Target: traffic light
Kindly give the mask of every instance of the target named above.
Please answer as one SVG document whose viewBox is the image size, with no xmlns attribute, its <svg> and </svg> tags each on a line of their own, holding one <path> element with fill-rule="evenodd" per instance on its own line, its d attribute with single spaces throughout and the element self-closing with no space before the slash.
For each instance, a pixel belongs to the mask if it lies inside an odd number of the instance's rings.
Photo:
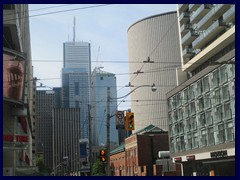
<svg viewBox="0 0 240 180">
<path fill-rule="evenodd" d="M 100 156 L 99 154 L 100 160 L 101 162 L 105 162 L 106 160 L 106 150 L 102 149 L 100 151 Z"/>
<path fill-rule="evenodd" d="M 128 131 L 133 130 L 135 129 L 134 124 L 134 113 L 132 112 L 127 112 L 126 115 L 126 130 L 130 130 Z"/>
</svg>

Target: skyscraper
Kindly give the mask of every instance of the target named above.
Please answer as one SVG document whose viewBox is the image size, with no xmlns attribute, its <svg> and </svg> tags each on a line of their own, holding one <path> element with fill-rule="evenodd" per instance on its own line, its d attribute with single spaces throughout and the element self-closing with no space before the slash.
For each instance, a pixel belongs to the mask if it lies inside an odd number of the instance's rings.
<svg viewBox="0 0 240 180">
<path fill-rule="evenodd" d="M 90 91 L 89 86 L 90 88 L 90 75 L 91 67 L 90 58 L 91 60 L 90 51 L 90 44 L 86 42 L 78 42 L 72 41 L 74 42 L 64 42 L 63 46 L 64 66 L 62 70 L 62 92 L 63 108 L 81 108 L 81 138 L 88 138 L 89 118 L 88 110 L 89 105 Z"/>
<path fill-rule="evenodd" d="M 38 153 L 43 152 L 44 162 L 47 167 L 52 168 L 53 157 L 52 154 L 53 147 L 52 140 L 52 111 L 54 107 L 54 91 L 48 90 L 37 90 L 36 93 L 36 135 L 37 149 Z"/>
<path fill-rule="evenodd" d="M 107 121 L 106 123 L 107 115 L 107 111 L 106 113 L 107 107 L 107 87 L 110 87 L 110 97 L 112 98 L 110 105 L 110 115 L 114 115 L 116 113 L 117 109 L 117 103 L 116 99 L 112 100 L 117 97 L 116 84 L 116 78 L 114 74 L 107 72 L 103 71 L 96 67 L 93 71 L 92 75 L 91 92 L 91 109 L 92 123 L 93 145 L 98 146 L 106 146 L 107 136 Z M 110 144 L 113 145 L 118 145 L 118 131 L 116 128 L 116 120 L 115 116 L 113 116 L 110 121 Z"/>
</svg>

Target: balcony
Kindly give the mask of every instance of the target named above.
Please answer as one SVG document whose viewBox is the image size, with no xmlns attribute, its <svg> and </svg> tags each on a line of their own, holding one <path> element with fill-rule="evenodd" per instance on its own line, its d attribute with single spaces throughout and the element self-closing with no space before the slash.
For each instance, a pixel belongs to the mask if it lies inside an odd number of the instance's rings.
<svg viewBox="0 0 240 180">
<path fill-rule="evenodd" d="M 184 60 L 186 58 L 192 58 L 195 54 L 195 53 L 194 49 L 190 48 L 185 48 L 183 51 L 183 56 Z"/>
<path fill-rule="evenodd" d="M 180 28 L 181 35 L 183 36 L 188 32 L 193 29 L 193 25 L 191 24 L 183 24 Z"/>
<path fill-rule="evenodd" d="M 182 44 L 183 46 L 187 46 L 191 44 L 199 35 L 199 32 L 195 30 L 193 30 L 189 32 L 182 38 Z"/>
<path fill-rule="evenodd" d="M 210 10 L 213 6 L 212 4 L 202 4 L 192 15 L 190 18 L 190 22 L 193 24 L 196 23 L 206 15 Z"/>
<path fill-rule="evenodd" d="M 233 5 L 227 12 L 223 14 L 223 22 L 227 23 L 231 22 L 235 23 L 235 5 Z"/>
<path fill-rule="evenodd" d="M 5 10 L 4 8 L 3 15 L 3 35 L 4 35 L 3 39 L 3 43 L 4 47 L 6 47 L 17 51 L 21 51 L 22 47 L 21 40 L 21 35 L 20 30 L 19 19 L 18 15 L 15 11 L 14 9 L 9 10 Z"/>
<path fill-rule="evenodd" d="M 179 11 L 183 12 L 183 11 L 187 10 L 188 6 L 188 4 L 178 4 L 178 7 Z"/>
<path fill-rule="evenodd" d="M 190 17 L 192 13 L 193 12 L 186 11 L 188 12 L 184 12 L 180 14 L 179 19 L 179 20 L 181 24 L 186 23 L 187 23 L 188 20 L 189 22 Z"/>
<path fill-rule="evenodd" d="M 212 23 L 212 22 L 217 20 L 218 19 L 230 8 L 230 4 L 216 4 L 205 16 L 205 17 L 201 19 L 197 25 L 199 31 L 200 30 L 204 30 L 208 28 Z"/>
<path fill-rule="evenodd" d="M 189 10 L 191 11 L 195 11 L 202 5 L 200 4 L 189 4 Z"/>
<path fill-rule="evenodd" d="M 225 28 L 225 25 L 219 20 L 215 22 L 207 29 L 207 30 L 200 34 L 200 36 L 192 42 L 192 44 L 193 48 L 198 49 L 203 49 L 204 47 L 205 46 L 215 39 L 217 35 L 221 33 Z"/>
</svg>

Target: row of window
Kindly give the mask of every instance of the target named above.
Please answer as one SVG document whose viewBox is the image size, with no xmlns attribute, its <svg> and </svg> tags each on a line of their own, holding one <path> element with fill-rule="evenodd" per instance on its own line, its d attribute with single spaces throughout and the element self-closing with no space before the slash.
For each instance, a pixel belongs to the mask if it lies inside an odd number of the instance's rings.
<svg viewBox="0 0 240 180">
<path fill-rule="evenodd" d="M 186 103 L 190 102 L 198 98 L 203 100 L 204 99 L 209 99 L 214 101 L 212 102 L 220 103 L 220 102 L 228 99 L 231 97 L 235 97 L 235 65 L 231 64 L 227 64 L 222 66 L 211 73 L 202 78 L 196 82 L 187 87 L 186 88 L 169 99 L 168 104 L 168 110 L 171 111 Z M 226 70 L 229 69 L 228 71 Z"/>
<path fill-rule="evenodd" d="M 172 153 L 179 152 L 187 150 L 214 145 L 233 141 L 235 140 L 235 130 L 234 121 L 232 120 L 225 123 L 216 124 L 215 126 L 210 126 L 199 131 L 194 131 L 177 136 L 171 137 L 170 140 L 170 150 Z"/>
<path fill-rule="evenodd" d="M 235 117 L 235 99 L 230 100 L 232 101 L 228 101 L 224 103 L 218 104 L 215 105 L 214 108 L 208 108 L 204 110 L 198 111 L 196 114 L 196 107 L 190 104 L 187 105 L 182 108 L 180 108 L 171 112 L 169 112 L 169 122 L 170 126 L 172 125 L 183 121 L 183 123 L 188 124 L 187 121 L 196 122 L 196 125 L 200 127 L 203 125 L 210 125 L 215 122 L 225 121 L 233 117 Z"/>
</svg>

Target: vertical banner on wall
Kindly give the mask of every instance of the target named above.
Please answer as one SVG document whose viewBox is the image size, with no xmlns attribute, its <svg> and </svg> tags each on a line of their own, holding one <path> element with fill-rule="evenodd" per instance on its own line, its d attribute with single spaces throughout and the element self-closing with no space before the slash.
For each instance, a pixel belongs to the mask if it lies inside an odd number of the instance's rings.
<svg viewBox="0 0 240 180">
<path fill-rule="evenodd" d="M 19 56 L 11 54 L 11 55 L 7 53 L 4 52 L 3 55 L 3 97 L 6 98 L 12 99 L 17 101 L 21 101 L 23 99 L 24 79 L 24 71 L 25 63 L 24 65 L 25 60 Z"/>
</svg>

